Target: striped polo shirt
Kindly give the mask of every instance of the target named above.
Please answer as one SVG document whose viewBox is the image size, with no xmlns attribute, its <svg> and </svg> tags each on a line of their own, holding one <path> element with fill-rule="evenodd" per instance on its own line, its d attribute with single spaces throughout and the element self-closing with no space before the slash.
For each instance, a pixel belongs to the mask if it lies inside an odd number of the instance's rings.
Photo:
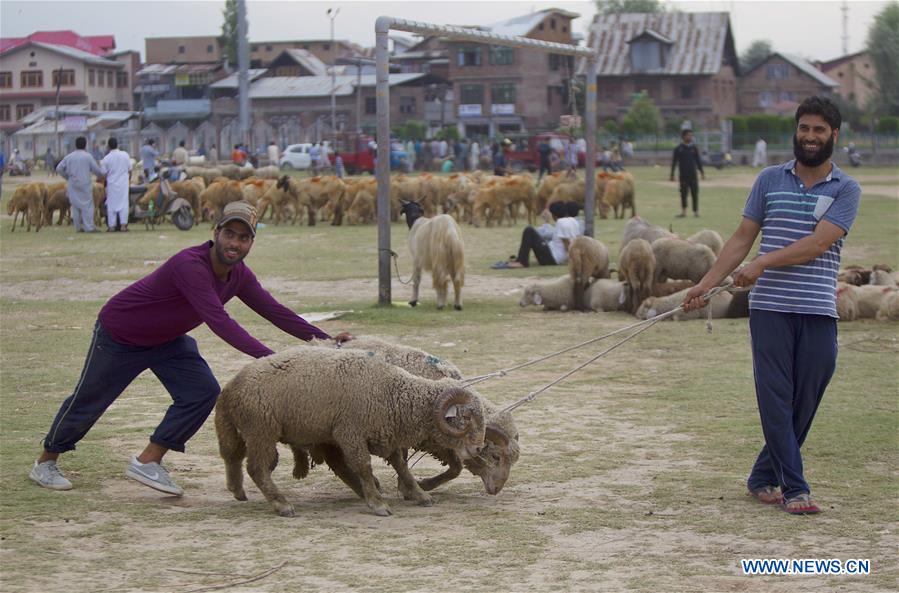
<svg viewBox="0 0 899 593">
<path fill-rule="evenodd" d="M 855 220 L 862 190 L 856 181 L 844 173 L 834 163 L 830 174 L 811 188 L 806 188 L 795 170 L 795 159 L 784 164 L 765 168 L 755 182 L 745 205 L 743 215 L 761 225 L 762 236 L 758 254 L 762 255 L 788 246 L 794 242 L 813 233 L 818 223 L 823 219 L 837 225 L 847 233 Z M 844 237 L 841 237 L 820 256 L 803 264 L 766 269 L 756 282 L 750 294 L 750 308 L 778 312 L 824 315 L 836 318 L 835 291 Z"/>
</svg>

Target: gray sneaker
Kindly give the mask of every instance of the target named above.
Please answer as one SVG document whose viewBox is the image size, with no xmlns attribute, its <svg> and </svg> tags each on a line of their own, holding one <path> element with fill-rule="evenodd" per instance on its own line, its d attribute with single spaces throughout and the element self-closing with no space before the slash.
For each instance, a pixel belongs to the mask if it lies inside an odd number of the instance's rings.
<svg viewBox="0 0 899 593">
<path fill-rule="evenodd" d="M 141 463 L 133 456 L 125 472 L 126 477 L 133 479 L 156 490 L 177 496 L 183 495 L 183 490 L 171 480 L 167 470 L 162 466 L 155 462 L 151 462 L 144 464 Z"/>
<path fill-rule="evenodd" d="M 42 463 L 35 461 L 30 473 L 29 478 L 41 486 L 49 489 L 63 491 L 72 489 L 72 483 L 63 476 L 58 468 L 55 460 L 49 460 Z"/>
</svg>

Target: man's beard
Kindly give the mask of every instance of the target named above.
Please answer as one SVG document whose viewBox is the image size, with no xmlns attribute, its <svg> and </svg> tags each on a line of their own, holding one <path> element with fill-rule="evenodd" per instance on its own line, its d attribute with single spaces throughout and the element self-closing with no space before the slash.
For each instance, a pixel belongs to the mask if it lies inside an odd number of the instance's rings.
<svg viewBox="0 0 899 593">
<path fill-rule="evenodd" d="M 237 249 L 237 259 L 231 259 L 226 256 L 224 246 L 217 242 L 214 245 L 214 247 L 218 258 L 221 263 L 231 266 L 235 265 L 241 261 L 246 257 L 247 253 L 248 252 Z"/>
<path fill-rule="evenodd" d="M 828 140 L 817 152 L 811 153 L 807 153 L 802 147 L 799 142 L 796 134 L 794 132 L 793 141 L 793 147 L 794 155 L 798 162 L 807 167 L 818 167 L 831 158 L 834 147 L 834 137 L 833 133 Z"/>
</svg>

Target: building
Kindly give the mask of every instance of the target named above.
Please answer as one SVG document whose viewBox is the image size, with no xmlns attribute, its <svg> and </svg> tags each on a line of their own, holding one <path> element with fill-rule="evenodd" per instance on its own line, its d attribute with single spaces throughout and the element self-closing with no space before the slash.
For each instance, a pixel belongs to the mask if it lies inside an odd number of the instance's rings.
<svg viewBox="0 0 899 593">
<path fill-rule="evenodd" d="M 451 82 L 457 124 L 461 134 L 470 137 L 493 137 L 499 134 L 508 135 L 557 128 L 560 124 L 560 116 L 574 111 L 570 82 L 574 76 L 574 61 L 572 57 L 519 48 L 452 41 L 447 43 L 448 77 Z M 475 28 L 506 36 L 518 36 L 576 46 L 578 40 L 571 30 L 571 21 L 580 16 L 576 13 L 551 8 L 486 26 Z"/>
<path fill-rule="evenodd" d="M 737 80 L 739 69 L 728 13 L 679 12 L 675 13 L 627 13 L 596 16 L 589 29 L 588 46 L 599 52 L 597 87 L 597 109 L 600 122 L 607 119 L 619 121 L 627 112 L 635 93 L 646 91 L 666 120 L 688 120 L 706 127 L 717 127 L 729 116 L 737 112 Z M 578 70 L 582 76 L 586 71 L 586 63 L 582 60 Z"/>
<path fill-rule="evenodd" d="M 806 97 L 814 95 L 828 96 L 837 91 L 840 84 L 805 60 L 797 56 L 780 52 L 775 52 L 744 74 L 740 82 L 739 95 L 740 114 L 764 113 L 782 115 L 793 115 L 800 101 Z"/>
<path fill-rule="evenodd" d="M 99 56 L 105 56 L 114 51 L 116 47 L 114 36 L 110 35 L 88 36 L 82 36 L 70 30 L 60 31 L 38 31 L 25 37 L 17 38 L 0 38 L 0 53 L 19 45 L 32 41 L 56 45 L 66 46 Z"/>
<path fill-rule="evenodd" d="M 58 45 L 29 40 L 22 43 L 9 45 L 0 55 L 0 131 L 9 134 L 23 127 L 23 118 L 42 107 L 55 106 L 58 86 L 60 105 L 85 105 L 89 111 L 130 111 L 133 107 L 132 88 L 135 57 L 130 51 L 104 57 L 65 45 Z"/>
<path fill-rule="evenodd" d="M 869 56 L 866 50 L 817 64 L 818 69 L 840 85 L 836 92 L 849 102 L 861 108 L 866 108 L 874 93 L 874 81 L 875 73 Z"/>
</svg>

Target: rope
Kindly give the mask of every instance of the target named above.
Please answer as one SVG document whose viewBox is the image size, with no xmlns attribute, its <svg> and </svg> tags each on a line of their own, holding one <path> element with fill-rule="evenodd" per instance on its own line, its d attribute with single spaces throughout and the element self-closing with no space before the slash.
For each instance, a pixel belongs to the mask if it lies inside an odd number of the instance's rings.
<svg viewBox="0 0 899 593">
<path fill-rule="evenodd" d="M 583 344 L 528 362 L 513 368 L 520 368 L 534 363 L 540 360 L 544 360 L 584 345 L 629 329 L 643 325 L 644 326 L 582 364 L 565 373 L 552 382 L 516 401 L 501 410 L 499 413 L 510 412 L 524 404 L 534 400 L 539 395 L 570 376 L 581 370 L 651 327 L 657 323 L 683 310 L 683 306 L 681 305 L 670 311 L 632 325 L 602 337 L 587 341 Z M 717 294 L 727 289 L 732 285 L 732 280 L 711 290 L 700 298 L 707 301 Z M 495 373 L 489 375 L 495 376 Z M 709 325 L 711 321 L 709 317 Z"/>
<path fill-rule="evenodd" d="M 395 271 L 396 273 L 397 279 L 401 284 L 406 285 L 410 283 L 412 279 L 412 277 L 405 281 L 402 280 L 398 269 L 398 254 L 392 250 L 382 248 L 381 251 L 389 251 L 393 259 Z"/>
</svg>

